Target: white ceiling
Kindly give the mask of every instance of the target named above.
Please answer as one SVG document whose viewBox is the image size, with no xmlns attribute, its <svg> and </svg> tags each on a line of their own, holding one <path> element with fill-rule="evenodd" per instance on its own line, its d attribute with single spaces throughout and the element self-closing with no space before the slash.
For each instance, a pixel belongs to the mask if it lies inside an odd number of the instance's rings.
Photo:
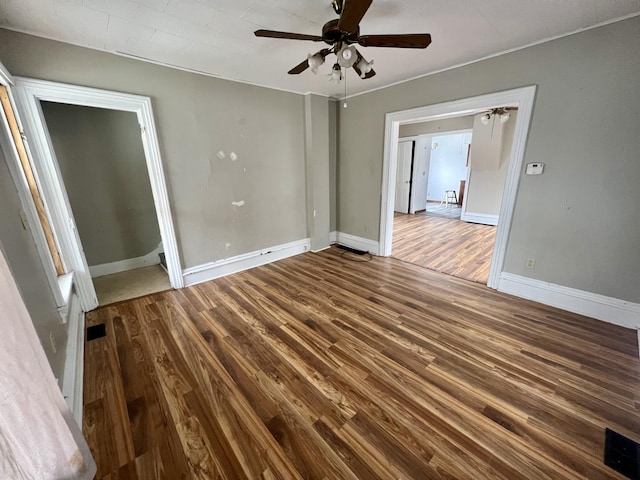
<svg viewBox="0 0 640 480">
<path fill-rule="evenodd" d="M 287 71 L 324 45 L 311 42 L 262 38 L 256 38 L 252 33 L 259 28 L 319 35 L 325 21 L 337 18 L 328 0 L 0 0 L 0 26 L 14 30 L 106 51 L 123 53 L 217 76 L 300 93 L 312 92 L 338 97 L 344 93 L 344 85 L 331 84 L 327 78 L 331 65 L 330 56 L 315 77 L 309 70 L 297 76 L 287 75 Z M 408 33 L 430 33 L 434 42 L 425 50 L 411 50 L 358 47 L 364 56 L 375 61 L 376 77 L 362 81 L 350 70 L 348 80 L 349 94 L 366 91 L 554 37 L 622 17 L 640 13 L 640 0 L 373 0 L 373 4 L 361 23 L 361 34 Z"/>
</svg>

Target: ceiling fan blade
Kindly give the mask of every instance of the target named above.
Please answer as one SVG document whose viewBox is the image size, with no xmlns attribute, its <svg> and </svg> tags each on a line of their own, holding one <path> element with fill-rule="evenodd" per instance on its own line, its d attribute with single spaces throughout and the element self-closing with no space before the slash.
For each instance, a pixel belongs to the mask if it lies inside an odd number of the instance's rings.
<svg viewBox="0 0 640 480">
<path fill-rule="evenodd" d="M 322 36 L 283 32 L 259 29 L 254 32 L 256 37 L 278 38 L 280 39 L 303 40 L 318 42 L 323 40 Z"/>
<path fill-rule="evenodd" d="M 372 3 L 372 0 L 344 0 L 341 15 L 338 23 L 338 27 L 341 31 L 351 33 L 357 32 L 359 24 Z"/>
<path fill-rule="evenodd" d="M 288 70 L 288 74 L 292 75 L 296 75 L 301 73 L 304 71 L 308 68 L 309 68 L 309 64 L 307 59 L 301 62 L 301 63 L 294 67 L 289 71 Z"/>
<path fill-rule="evenodd" d="M 364 58 L 359 51 L 356 50 L 358 57 L 358 58 L 356 62 L 352 67 L 358 75 L 362 78 L 362 72 L 358 66 L 358 63 Z M 370 71 L 365 74 L 364 79 L 367 79 L 372 77 L 376 75 L 376 73 L 372 68 Z"/>
<path fill-rule="evenodd" d="M 393 34 L 391 35 L 363 35 L 358 38 L 358 43 L 364 47 L 382 47 L 405 48 L 414 48 L 423 49 L 429 46 L 431 42 L 431 34 Z"/>
</svg>

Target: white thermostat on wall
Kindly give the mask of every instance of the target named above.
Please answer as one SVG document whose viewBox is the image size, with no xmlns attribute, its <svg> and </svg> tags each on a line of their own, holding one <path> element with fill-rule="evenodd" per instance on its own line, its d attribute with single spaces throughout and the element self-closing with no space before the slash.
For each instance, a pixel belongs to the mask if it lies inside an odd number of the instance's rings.
<svg viewBox="0 0 640 480">
<path fill-rule="evenodd" d="M 543 163 L 528 163 L 526 167 L 526 174 L 529 175 L 538 175 L 543 173 L 544 165 Z"/>
</svg>

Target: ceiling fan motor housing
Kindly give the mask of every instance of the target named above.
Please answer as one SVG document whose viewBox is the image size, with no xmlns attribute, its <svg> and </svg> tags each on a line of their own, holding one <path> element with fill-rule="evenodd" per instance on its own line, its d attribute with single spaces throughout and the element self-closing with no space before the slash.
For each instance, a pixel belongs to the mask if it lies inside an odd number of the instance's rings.
<svg viewBox="0 0 640 480">
<path fill-rule="evenodd" d="M 328 44 L 332 45 L 338 42 L 341 42 L 349 44 L 356 43 L 359 36 L 359 26 L 355 32 L 343 32 L 338 27 L 339 19 L 328 21 L 323 27 L 322 34 L 323 41 Z"/>
</svg>

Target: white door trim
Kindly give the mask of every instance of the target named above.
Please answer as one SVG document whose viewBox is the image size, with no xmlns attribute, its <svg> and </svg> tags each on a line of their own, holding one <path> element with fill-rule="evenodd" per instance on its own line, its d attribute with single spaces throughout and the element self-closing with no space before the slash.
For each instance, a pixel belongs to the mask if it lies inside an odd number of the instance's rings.
<svg viewBox="0 0 640 480">
<path fill-rule="evenodd" d="M 46 127 L 40 101 L 47 101 L 131 112 L 136 113 L 141 129 L 141 136 L 162 240 L 171 284 L 176 289 L 184 286 L 176 238 L 151 104 L 151 99 L 147 97 L 46 81 L 15 77 L 16 100 L 21 111 L 26 135 L 34 164 L 34 169 L 50 214 L 61 252 L 68 268 L 75 272 L 79 296 L 84 311 L 92 310 L 98 303 L 86 260 L 59 169 Z"/>
<path fill-rule="evenodd" d="M 14 81 L 13 77 L 11 74 L 1 62 L 0 63 L 0 84 L 9 87 L 9 86 L 13 86 L 15 82 Z"/>
<path fill-rule="evenodd" d="M 473 114 L 480 110 L 495 108 L 509 104 L 518 104 L 519 112 L 516 121 L 513 144 L 501 206 L 488 284 L 490 288 L 497 289 L 500 275 L 503 268 L 507 242 L 514 208 L 519 178 L 521 173 L 528 131 L 533 109 L 536 86 L 529 86 L 516 89 L 427 106 L 396 112 L 387 113 L 385 117 L 385 126 L 383 172 L 381 194 L 381 211 L 379 241 L 381 255 L 390 256 L 392 245 L 394 201 L 399 129 L 401 123 L 408 122 L 435 120 Z"/>
<path fill-rule="evenodd" d="M 21 166 L 20 158 L 4 111 L 0 107 L 0 122 L 2 126 L 0 130 L 0 144 L 7 158 L 7 165 L 11 176 L 17 189 L 23 211 L 32 236 L 53 296 L 57 306 L 61 308 L 66 308 L 66 301 L 60 287 L 59 280 L 37 211 L 23 170 Z M 13 93 L 13 78 L 0 63 L 0 84 L 6 87 L 18 126 L 22 131 L 22 125 L 19 113 L 15 108 L 16 102 Z M 29 158 L 31 157 L 28 147 L 25 143 Z"/>
</svg>

